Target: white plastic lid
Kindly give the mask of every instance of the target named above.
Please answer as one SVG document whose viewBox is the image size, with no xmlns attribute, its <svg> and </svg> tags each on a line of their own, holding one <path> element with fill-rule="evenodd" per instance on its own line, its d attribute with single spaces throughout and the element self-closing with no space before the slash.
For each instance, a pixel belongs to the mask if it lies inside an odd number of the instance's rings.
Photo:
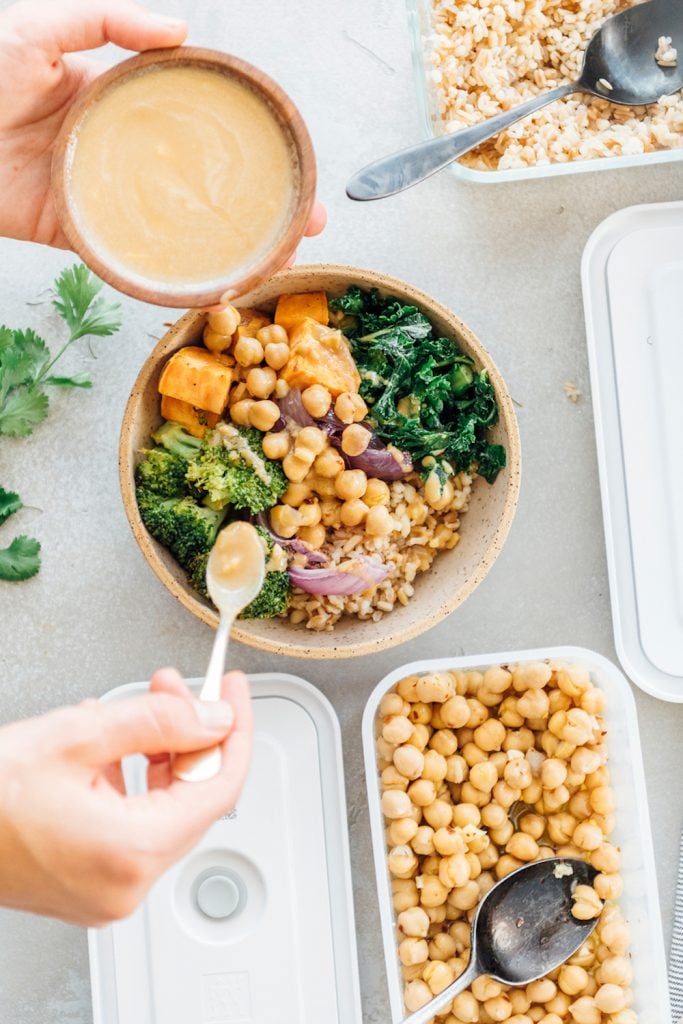
<svg viewBox="0 0 683 1024">
<path fill-rule="evenodd" d="M 296 677 L 272 674 L 252 678 L 256 727 L 253 762 L 245 789 L 235 811 L 215 823 L 196 848 L 157 882 L 142 907 L 128 919 L 89 934 L 95 1024 L 326 1024 L 359 1024 L 361 1017 L 339 726 L 330 704 L 316 689 Z M 145 791 L 145 760 L 138 757 L 124 765 L 129 793 Z M 144 683 L 113 690 L 107 699 L 119 699 L 146 688 Z"/>
<path fill-rule="evenodd" d="M 646 692 L 663 699 L 683 703 L 683 458 L 680 447 L 683 436 L 683 334 L 683 203 L 630 207 L 606 219 L 589 240 L 583 258 L 583 288 L 615 638 L 618 654 L 627 673 Z"/>
</svg>

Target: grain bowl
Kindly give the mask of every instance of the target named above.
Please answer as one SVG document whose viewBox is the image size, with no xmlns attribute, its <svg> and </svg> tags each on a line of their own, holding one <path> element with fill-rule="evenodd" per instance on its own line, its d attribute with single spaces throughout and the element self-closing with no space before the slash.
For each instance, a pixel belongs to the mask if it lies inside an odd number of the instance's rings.
<svg viewBox="0 0 683 1024">
<path fill-rule="evenodd" d="M 520 448 L 515 413 L 504 382 L 485 349 L 461 321 L 429 296 L 396 279 L 351 267 L 321 265 L 283 271 L 238 302 L 243 319 L 256 310 L 279 323 L 282 306 L 312 301 L 315 295 L 329 297 L 331 309 L 355 286 L 385 304 L 387 295 L 420 313 L 416 331 L 431 323 L 435 335 L 458 346 L 466 380 L 484 380 L 498 407 L 484 443 L 480 438 L 477 464 L 487 479 L 448 465 L 447 507 L 435 500 L 415 522 L 401 521 L 407 506 L 421 502 L 430 481 L 422 460 L 413 467 L 421 473 L 389 475 L 390 485 L 374 481 L 361 470 L 345 470 L 336 478 L 338 519 L 328 521 L 324 570 L 289 564 L 293 588 L 287 612 L 278 618 L 241 619 L 233 631 L 236 638 L 259 648 L 295 656 L 326 657 L 352 656 L 380 650 L 415 636 L 441 621 L 470 594 L 487 574 L 507 537 L 517 503 L 520 478 Z M 168 394 L 186 374 L 183 363 L 212 354 L 198 346 L 218 344 L 205 314 L 191 311 L 179 320 L 160 341 L 141 370 L 126 408 L 120 440 L 120 479 L 125 509 L 138 544 L 158 577 L 178 600 L 203 621 L 216 626 L 215 609 L 193 588 L 177 560 L 148 531 L 150 519 L 139 481 L 152 433 L 157 438 L 174 425 L 161 421 L 171 419 Z M 250 399 L 243 381 L 231 394 L 227 423 L 208 419 L 213 444 L 232 445 L 236 427 L 262 430 L 263 454 L 282 463 L 269 465 L 288 488 L 266 522 L 283 546 L 322 547 L 314 538 L 317 526 L 299 514 L 293 497 L 305 434 L 320 434 L 316 427 L 298 427 L 287 453 L 270 450 L 286 432 L 255 417 L 277 415 L 274 392 L 265 400 Z M 352 572 L 354 560 L 373 573 L 384 560 L 384 573 L 365 591 L 341 598 L 319 596 L 333 591 L 306 590 L 316 573 Z M 338 448 L 346 456 L 351 433 L 362 433 L 341 408 L 349 393 L 339 394 L 327 418 L 337 411 L 346 425 Z M 376 510 L 341 488 L 359 483 L 384 492 Z M 319 372 L 290 359 L 288 377 L 291 385 L 303 373 Z M 325 509 L 326 480 L 322 463 L 316 476 L 321 495 L 310 500 Z M 255 339 L 235 332 L 234 350 L 238 358 Z M 249 387 L 268 375 L 270 363 L 247 373 Z M 206 487 L 206 466 L 202 464 L 193 480 L 187 500 L 199 483 Z M 354 532 L 355 511 L 360 507 L 368 529 Z M 217 374 L 230 365 L 231 353 L 222 353 Z M 329 344 L 336 343 L 333 328 L 319 328 Z M 506 456 L 494 470 L 486 460 L 496 458 L 504 447 Z M 331 460 L 339 454 L 330 447 L 315 459 Z M 380 519 L 391 520 L 391 538 L 380 527 Z M 298 534 L 285 517 L 295 515 L 301 528 Z M 299 351 L 291 331 L 292 354 Z M 206 418 L 198 433 L 207 432 Z M 320 385 L 309 386 L 311 397 Z M 344 356 L 345 339 L 338 355 Z"/>
</svg>

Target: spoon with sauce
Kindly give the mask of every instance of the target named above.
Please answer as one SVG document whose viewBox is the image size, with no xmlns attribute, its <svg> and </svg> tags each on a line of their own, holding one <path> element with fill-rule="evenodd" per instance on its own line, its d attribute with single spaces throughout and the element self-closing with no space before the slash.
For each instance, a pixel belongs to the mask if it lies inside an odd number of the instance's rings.
<svg viewBox="0 0 683 1024">
<path fill-rule="evenodd" d="M 542 93 L 515 107 L 475 125 L 415 145 L 374 162 L 360 170 L 348 183 L 346 191 L 349 198 L 359 201 L 375 200 L 399 193 L 425 179 L 484 142 L 550 103 L 577 92 L 587 93 L 619 105 L 636 106 L 651 104 L 683 88 L 683 53 L 675 64 L 665 65 L 657 62 L 658 42 L 661 37 L 672 37 L 675 45 L 683 41 L 683 4 L 675 0 L 652 0 L 636 5 L 608 18 L 591 39 L 586 50 L 582 70 L 578 79 Z"/>
<path fill-rule="evenodd" d="M 567 960 L 582 946 L 597 924 L 597 919 L 583 921 L 572 917 L 572 895 L 577 885 L 592 885 L 597 872 L 591 865 L 577 858 L 550 858 L 526 865 L 507 875 L 490 890 L 480 903 L 472 923 L 469 964 L 461 976 L 424 1006 L 404 1020 L 404 1024 L 427 1024 L 459 994 L 468 988 L 480 975 L 487 975 L 506 986 L 524 986 L 548 974 Z"/>
<path fill-rule="evenodd" d="M 215 701 L 221 698 L 221 685 L 231 627 L 237 615 L 255 599 L 262 587 L 265 574 L 264 546 L 255 528 L 248 523 L 234 522 L 219 533 L 207 563 L 206 581 L 209 595 L 221 614 L 205 679 L 199 697 L 203 701 Z M 208 750 L 179 754 L 174 759 L 173 770 L 175 777 L 188 782 L 205 781 L 214 777 L 221 768 L 221 749 L 217 746 Z"/>
</svg>

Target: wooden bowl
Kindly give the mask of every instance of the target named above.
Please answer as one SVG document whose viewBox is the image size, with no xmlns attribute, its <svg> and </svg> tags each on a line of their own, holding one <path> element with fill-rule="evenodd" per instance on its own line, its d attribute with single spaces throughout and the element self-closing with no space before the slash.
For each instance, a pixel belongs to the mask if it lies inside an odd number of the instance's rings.
<svg viewBox="0 0 683 1024">
<path fill-rule="evenodd" d="M 329 294 L 342 295 L 351 284 L 373 287 L 420 307 L 441 334 L 456 339 L 463 351 L 472 356 L 478 366 L 488 368 L 500 408 L 500 421 L 491 432 L 491 439 L 506 446 L 508 465 L 492 486 L 479 477 L 474 484 L 468 510 L 463 517 L 460 543 L 453 550 L 440 552 L 429 570 L 415 578 L 415 594 L 406 606 L 398 605 L 379 622 L 342 618 L 332 632 L 316 632 L 280 619 L 238 621 L 233 631 L 234 639 L 268 651 L 298 657 L 331 658 L 358 656 L 381 650 L 415 637 L 444 619 L 473 592 L 492 567 L 508 535 L 518 500 L 521 470 L 520 440 L 514 408 L 502 377 L 490 357 L 473 333 L 450 311 L 422 291 L 386 275 L 349 266 L 313 265 L 284 270 L 236 304 L 273 310 L 279 294 L 323 289 Z M 139 373 L 124 413 L 119 450 L 120 483 L 125 510 L 135 537 L 147 561 L 168 590 L 192 613 L 215 629 L 218 619 L 216 611 L 190 587 L 182 570 L 169 553 L 149 535 L 140 518 L 135 497 L 134 473 L 141 449 L 149 446 L 150 433 L 160 425 L 158 383 L 160 372 L 168 357 L 183 346 L 200 343 L 206 315 L 190 311 L 177 321 L 155 347 Z"/>
<path fill-rule="evenodd" d="M 300 113 L 286 93 L 269 76 L 243 60 L 216 50 L 194 47 L 178 47 L 147 51 L 120 63 L 96 78 L 90 87 L 71 106 L 56 141 L 53 155 L 51 185 L 58 218 L 71 247 L 96 274 L 120 291 L 149 303 L 183 308 L 208 306 L 244 294 L 272 276 L 295 250 L 304 233 L 315 198 L 316 184 L 316 164 L 311 140 Z M 70 189 L 70 173 L 79 129 L 91 108 L 104 94 L 130 77 L 152 67 L 187 65 L 215 70 L 235 79 L 258 95 L 270 109 L 290 141 L 294 156 L 294 194 L 289 219 L 274 246 L 240 278 L 227 277 L 208 286 L 201 283 L 190 285 L 143 283 L 139 277 L 111 266 L 104 255 L 93 248 L 79 226 Z"/>
</svg>

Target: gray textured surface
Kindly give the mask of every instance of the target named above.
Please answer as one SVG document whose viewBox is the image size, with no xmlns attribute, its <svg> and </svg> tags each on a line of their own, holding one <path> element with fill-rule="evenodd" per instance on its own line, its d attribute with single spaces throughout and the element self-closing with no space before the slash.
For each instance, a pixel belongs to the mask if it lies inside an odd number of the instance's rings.
<svg viewBox="0 0 683 1024">
<path fill-rule="evenodd" d="M 397 0 L 300 0 L 296 7 L 273 0 L 193 3 L 169 0 L 163 9 L 190 17 L 192 42 L 233 50 L 269 70 L 293 95 L 309 123 L 320 161 L 320 195 L 330 208 L 330 226 L 321 238 L 303 243 L 301 258 L 362 264 L 404 277 L 447 303 L 471 325 L 494 354 L 517 401 L 524 451 L 523 497 L 508 545 L 485 584 L 450 620 L 412 644 L 350 664 L 280 662 L 277 668 L 304 675 L 323 689 L 338 709 L 344 733 L 365 1021 L 379 1024 L 387 1018 L 361 769 L 360 718 L 366 695 L 385 671 L 418 656 L 480 652 L 563 643 L 585 645 L 614 658 L 579 282 L 579 259 L 590 232 L 607 214 L 628 204 L 681 198 L 683 167 L 672 166 L 488 188 L 459 184 L 447 173 L 392 201 L 357 207 L 343 198 L 347 175 L 371 157 L 413 141 L 421 131 L 411 77 L 409 42 L 403 7 Z M 116 441 L 124 403 L 141 361 L 168 317 L 162 311 L 125 301 L 125 328 L 118 338 L 95 344 L 96 361 L 84 350 L 69 356 L 73 369 L 89 369 L 97 386 L 91 391 L 54 397 L 51 419 L 29 441 L 0 442 L 0 483 L 18 490 L 30 506 L 16 523 L 44 541 L 44 565 L 39 578 L 21 586 L 0 585 L 0 720 L 8 721 L 148 676 L 160 664 L 172 663 L 191 676 L 202 672 L 211 638 L 209 630 L 186 614 L 159 585 L 136 548 L 121 509 L 116 476 Z M 0 1020 L 20 1024 L 90 1024 L 85 934 L 57 923 L 0 912 Z M 668 939 L 681 813 L 677 784 L 683 760 L 679 744 L 683 710 L 637 694 L 656 844 L 664 923 Z M 0 240 L 0 320 L 17 326 L 29 323 L 50 335 L 55 323 L 48 306 L 28 306 L 67 261 L 66 255 Z M 237 664 L 254 672 L 270 666 L 270 658 L 245 648 L 234 648 Z M 567 402 L 561 386 L 574 380 L 583 394 L 578 406 Z"/>
</svg>

